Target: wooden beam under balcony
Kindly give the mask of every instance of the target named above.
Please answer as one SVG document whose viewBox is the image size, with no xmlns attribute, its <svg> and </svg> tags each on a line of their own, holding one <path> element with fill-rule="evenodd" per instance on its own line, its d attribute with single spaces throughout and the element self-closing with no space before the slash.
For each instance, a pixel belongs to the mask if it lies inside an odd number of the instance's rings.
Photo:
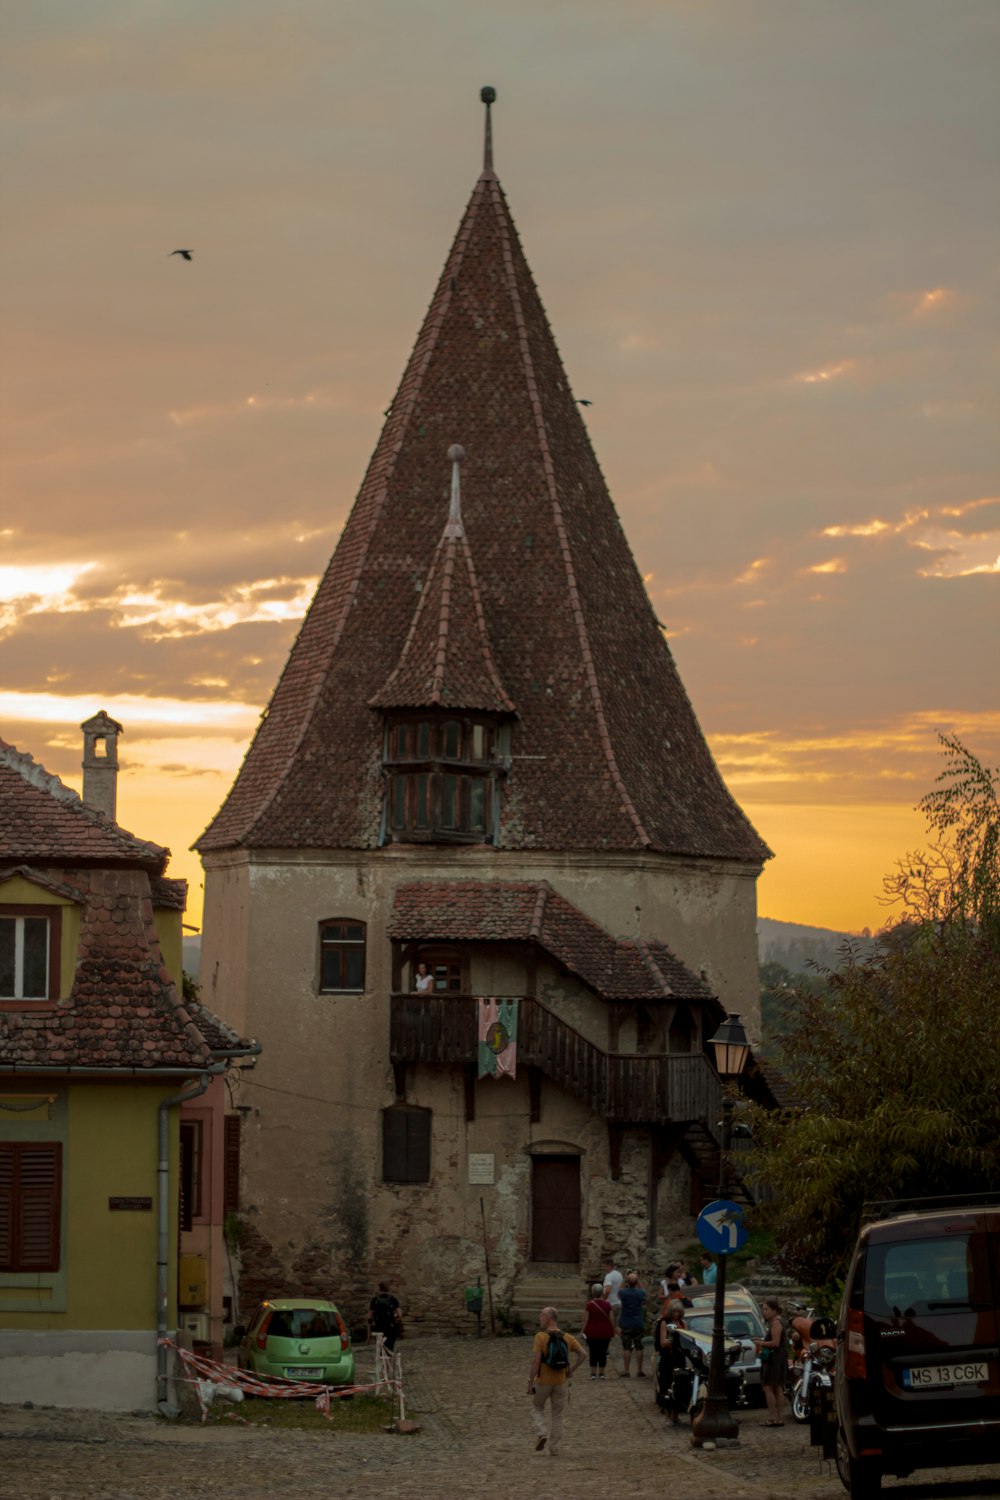
<svg viewBox="0 0 1000 1500">
<path fill-rule="evenodd" d="M 519 997 L 518 1064 L 541 1073 L 576 1096 L 609 1121 L 621 1125 L 665 1124 L 669 1122 L 706 1121 L 711 1130 L 720 1110 L 720 1081 L 704 1054 L 608 1054 L 531 996 Z M 395 994 L 391 997 L 390 1054 L 392 1064 L 413 1063 L 474 1065 L 477 1057 L 477 997 L 449 992 Z"/>
</svg>

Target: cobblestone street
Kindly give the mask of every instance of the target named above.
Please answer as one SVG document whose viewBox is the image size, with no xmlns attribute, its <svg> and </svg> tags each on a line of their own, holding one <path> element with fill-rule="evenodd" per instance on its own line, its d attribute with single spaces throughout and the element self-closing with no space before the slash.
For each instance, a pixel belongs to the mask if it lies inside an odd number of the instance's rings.
<svg viewBox="0 0 1000 1500">
<path fill-rule="evenodd" d="M 392 1500 L 465 1500 L 535 1500 L 543 1493 L 593 1500 L 624 1494 L 664 1494 L 675 1500 L 841 1500 L 844 1494 L 834 1471 L 808 1444 L 808 1429 L 791 1424 L 768 1431 L 762 1410 L 743 1413 L 740 1446 L 705 1454 L 691 1450 L 687 1425 L 667 1427 L 655 1406 L 651 1379 L 618 1380 L 611 1371 L 604 1386 L 590 1384 L 585 1367 L 574 1383 L 560 1457 L 534 1454 L 526 1386 L 531 1340 L 423 1338 L 405 1341 L 403 1349 L 407 1411 L 422 1427 L 418 1435 L 338 1434 L 313 1433 L 165 1422 L 156 1418 L 0 1407 L 0 1494 L 14 1500 L 49 1500 L 73 1497 L 156 1500 L 206 1496 L 237 1500 L 293 1495 L 302 1500 L 384 1495 Z M 996 1494 L 1000 1470 L 927 1474 L 905 1482 L 885 1481 L 886 1493 L 912 1500 L 928 1495 Z"/>
</svg>

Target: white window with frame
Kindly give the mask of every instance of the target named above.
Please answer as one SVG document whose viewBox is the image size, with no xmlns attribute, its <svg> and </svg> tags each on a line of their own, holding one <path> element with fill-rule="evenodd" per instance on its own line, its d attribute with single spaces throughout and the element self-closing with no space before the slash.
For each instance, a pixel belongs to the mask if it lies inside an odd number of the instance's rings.
<svg viewBox="0 0 1000 1500">
<path fill-rule="evenodd" d="M 48 916 L 27 914 L 0 914 L 0 999 L 19 1000 L 43 1000 L 50 997 L 50 920 Z"/>
</svg>

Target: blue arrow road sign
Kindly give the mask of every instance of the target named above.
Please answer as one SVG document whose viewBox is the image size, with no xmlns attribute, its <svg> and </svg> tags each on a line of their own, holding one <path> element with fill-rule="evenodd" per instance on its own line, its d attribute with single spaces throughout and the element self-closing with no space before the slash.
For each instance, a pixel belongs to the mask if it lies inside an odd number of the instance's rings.
<svg viewBox="0 0 1000 1500">
<path fill-rule="evenodd" d="M 745 1209 L 737 1203 L 721 1199 L 708 1204 L 698 1217 L 696 1228 L 699 1241 L 709 1252 L 725 1255 L 741 1249 L 747 1241 L 749 1231 L 745 1224 Z"/>
</svg>

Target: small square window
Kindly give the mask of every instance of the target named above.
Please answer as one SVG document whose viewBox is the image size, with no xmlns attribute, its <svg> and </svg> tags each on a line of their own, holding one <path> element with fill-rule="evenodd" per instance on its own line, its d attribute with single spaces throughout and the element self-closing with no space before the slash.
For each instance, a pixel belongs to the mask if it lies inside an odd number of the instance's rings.
<svg viewBox="0 0 1000 1500">
<path fill-rule="evenodd" d="M 365 982 L 365 961 L 366 933 L 365 924 L 343 919 L 332 919 L 320 924 L 320 991 L 326 993 L 363 991 Z"/>
<path fill-rule="evenodd" d="M 485 831 L 485 796 L 486 784 L 484 780 L 476 778 L 469 778 L 469 831 Z"/>
<path fill-rule="evenodd" d="M 456 829 L 458 823 L 457 811 L 458 807 L 458 793 L 459 779 L 456 775 L 444 774 L 441 778 L 441 827 L 446 830 Z"/>
<path fill-rule="evenodd" d="M 429 776 L 424 772 L 413 777 L 415 789 L 414 827 L 424 829 L 430 827 L 429 804 Z"/>
<path fill-rule="evenodd" d="M 449 759 L 459 759 L 461 755 L 462 739 L 462 727 L 459 721 L 447 721 L 443 727 L 443 743 L 442 752 L 443 756 Z"/>
</svg>

